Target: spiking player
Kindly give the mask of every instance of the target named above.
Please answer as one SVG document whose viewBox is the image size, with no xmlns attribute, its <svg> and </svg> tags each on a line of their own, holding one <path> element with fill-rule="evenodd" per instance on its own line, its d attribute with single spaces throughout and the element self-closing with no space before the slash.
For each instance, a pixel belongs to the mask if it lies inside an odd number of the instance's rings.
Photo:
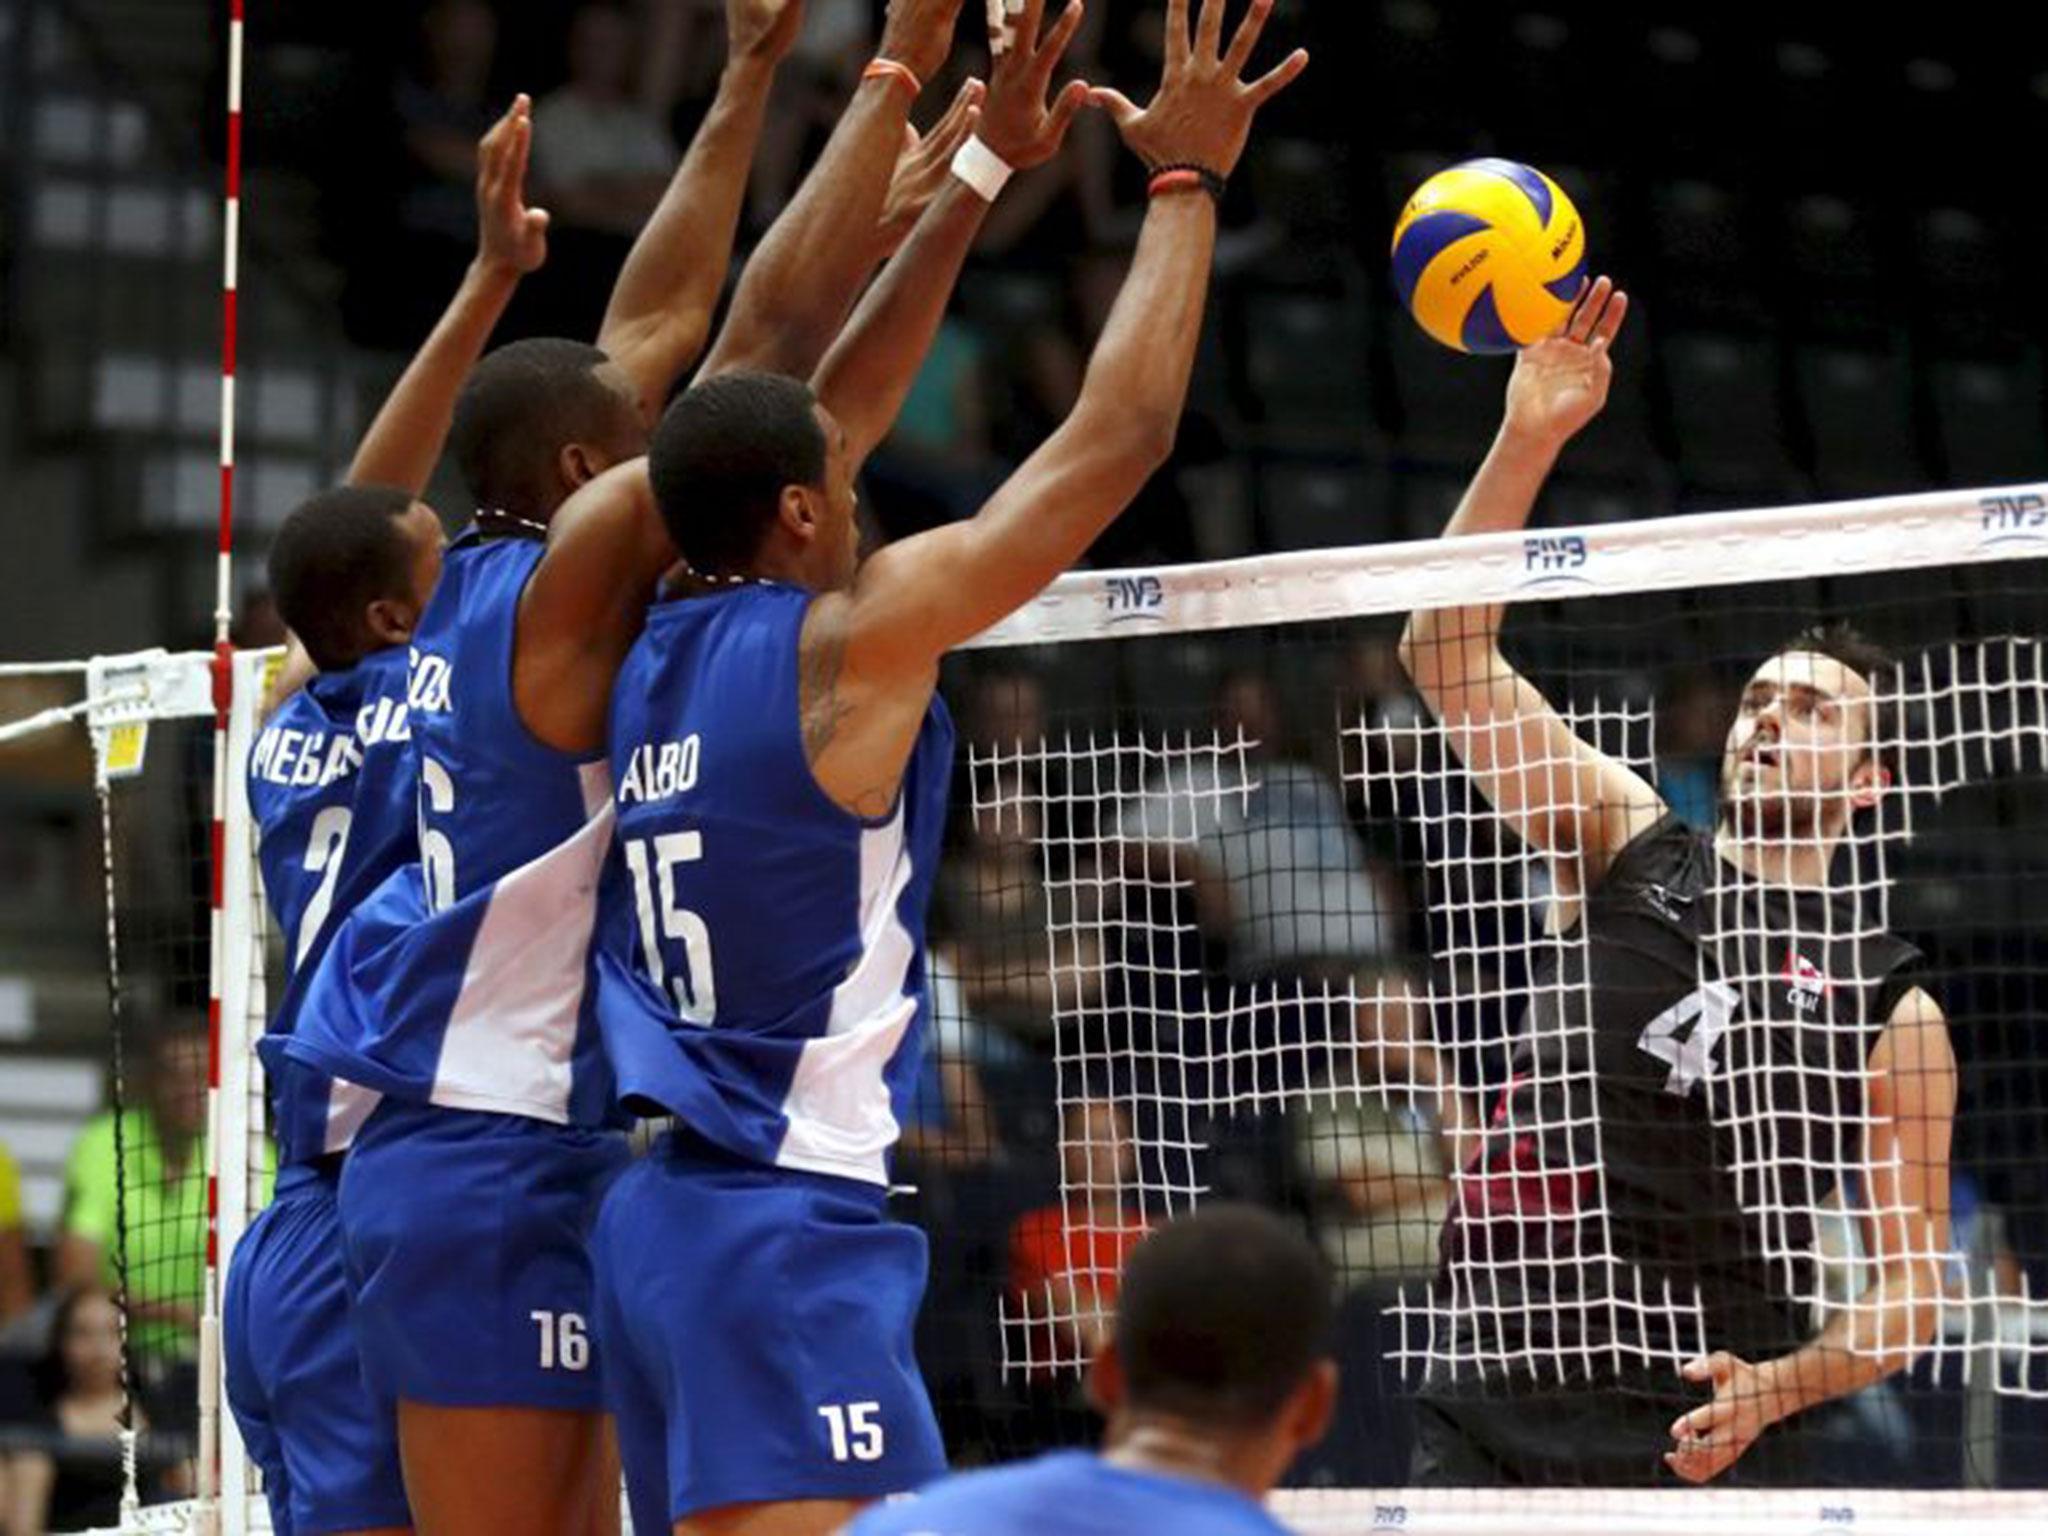
<svg viewBox="0 0 2048 1536">
<path fill-rule="evenodd" d="M 869 1511 L 852 1524 L 847 1536 L 1117 1536 L 1140 1532 L 1192 1536 L 1283 1536 L 1285 1529 L 1260 1503 L 1300 1454 L 1322 1440 L 1336 1406 L 1337 1368 L 1328 1351 L 1333 1312 L 1330 1275 L 1317 1252 L 1294 1227 L 1256 1207 L 1222 1204 L 1167 1223 L 1138 1246 L 1124 1272 L 1112 1338 L 1092 1363 L 1087 1390 L 1108 1424 L 1101 1453 L 1062 1452 L 1020 1465 L 947 1479 L 898 1505 Z"/>
<path fill-rule="evenodd" d="M 1401 655 L 1479 791 L 1525 840 L 1551 857 L 1558 942 L 1539 959 L 1512 1080 L 1477 1162 L 1462 1175 L 1444 1241 L 1448 1336 L 1436 1341 L 1422 1408 L 1416 1478 L 1439 1484 L 1706 1481 L 1730 1469 L 1776 1423 L 1867 1386 L 1909 1363 L 1937 1324 L 1956 1071 L 1942 1011 L 1913 980 L 1917 951 L 1875 928 L 1837 881 L 1857 817 L 1874 810 L 1889 788 L 1882 653 L 1843 630 L 1809 630 L 1764 662 L 1746 685 L 1724 754 L 1718 829 L 1691 832 L 1633 770 L 1586 744 L 1503 656 L 1499 607 L 1415 613 Z M 1627 300 L 1604 277 L 1585 293 L 1563 331 L 1518 357 L 1500 434 L 1445 534 L 1521 530 L 1560 450 L 1604 406 Z M 1875 1280 L 1815 1337 L 1814 1213 L 1847 1169 Z M 1741 1477 L 1807 1483 L 1795 1437 L 1769 1436 Z"/>
<path fill-rule="evenodd" d="M 617 1478 L 601 1412 L 584 1237 L 598 1194 L 626 1157 L 612 1119 L 610 1084 L 582 1007 L 596 880 L 612 835 L 603 730 L 609 685 L 672 550 L 578 518 L 550 541 L 548 524 L 577 482 L 644 484 L 644 469 L 606 469 L 645 441 L 640 401 L 659 402 L 703 332 L 677 347 L 673 328 L 646 341 L 667 360 L 663 377 L 630 389 L 631 367 L 554 343 L 505 351 L 481 365 L 458 414 L 463 459 L 492 482 L 474 528 L 449 547 L 437 595 L 413 636 L 408 705 L 419 774 L 420 864 L 396 875 L 349 918 L 315 977 L 290 1051 L 297 1060 L 383 1094 L 345 1166 L 340 1199 L 358 1338 L 372 1386 L 396 1399 L 408 1497 L 425 1533 L 574 1533 L 615 1527 Z M 875 232 L 907 126 L 910 96 L 887 70 L 864 85 L 811 178 L 750 265 L 709 366 L 813 366 L 879 256 Z M 709 313 L 728 254 L 760 103 L 743 132 L 706 125 L 664 210 L 677 213 L 667 257 Z M 942 60 L 959 0 L 899 0 L 884 37 L 901 72 L 931 73 Z M 774 62 L 789 46 L 802 16 L 798 0 L 731 0 L 736 68 Z"/>
<path fill-rule="evenodd" d="M 1155 177 L 1136 257 L 1071 417 L 975 518 L 856 559 L 854 472 L 888 420 L 862 390 L 753 374 L 701 381 L 672 407 L 657 431 L 651 470 L 662 517 L 696 579 L 653 610 L 613 692 L 611 737 L 622 868 L 605 893 L 600 1020 L 625 1104 L 677 1118 L 677 1130 L 612 1189 L 593 1238 L 607 1370 L 638 1528 L 793 1535 L 831 1530 L 865 1502 L 940 1471 L 939 1435 L 910 1347 L 927 1258 L 922 1234 L 887 1217 L 888 1165 L 927 1010 L 922 943 L 951 767 L 952 728 L 935 693 L 940 656 L 1028 600 L 1077 558 L 1128 504 L 1171 448 L 1200 332 L 1222 180 L 1238 162 L 1256 110 L 1306 66 L 1298 53 L 1255 84 L 1241 78 L 1271 5 L 1257 0 L 1226 50 L 1223 0 L 1206 0 L 1192 35 L 1189 0 L 1171 0 L 1162 89 L 1144 111 L 1112 91 L 1096 95 Z M 990 91 L 991 131 L 1015 83 L 1019 116 L 1042 116 L 1040 57 L 1079 20 L 1074 7 L 1041 46 L 1042 0 L 1026 0 Z M 921 338 L 935 328 L 945 293 L 899 285 L 872 298 Z M 979 215 L 956 189 L 935 205 L 919 238 L 958 239 L 949 222 Z"/>
<path fill-rule="evenodd" d="M 337 1202 L 338 1166 L 376 1096 L 291 1061 L 277 1048 L 293 1027 L 302 979 L 311 974 L 341 918 L 396 869 L 416 859 L 415 779 L 406 709 L 407 645 L 439 577 L 443 540 L 439 519 L 418 500 L 438 458 L 455 397 L 521 278 L 544 261 L 546 214 L 524 206 L 524 176 L 531 140 L 530 104 L 521 96 L 478 146 L 479 254 L 450 308 L 365 435 L 343 487 L 312 498 L 289 516 L 270 551 L 270 580 L 296 651 L 248 765 L 247 794 L 258 829 L 265 889 L 282 931 L 292 980 L 263 1042 L 281 1169 L 275 1197 L 234 1249 L 224 1299 L 229 1404 L 263 1477 L 274 1529 L 286 1536 L 409 1529 L 393 1410 L 366 1391 L 349 1316 Z"/>
</svg>

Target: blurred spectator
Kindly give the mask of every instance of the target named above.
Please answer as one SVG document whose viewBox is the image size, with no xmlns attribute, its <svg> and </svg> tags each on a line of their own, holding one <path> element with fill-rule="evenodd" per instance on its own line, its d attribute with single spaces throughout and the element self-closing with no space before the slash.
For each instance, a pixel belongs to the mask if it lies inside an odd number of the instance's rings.
<svg viewBox="0 0 2048 1536">
<path fill-rule="evenodd" d="M 9 1536 L 43 1536 L 47 1532 L 118 1526 L 124 1475 L 118 1443 L 124 1406 L 119 1315 L 109 1295 L 95 1288 L 82 1288 L 68 1293 L 55 1311 L 44 1355 L 35 1372 L 35 1421 L 22 1427 L 40 1432 L 41 1446 L 8 1457 Z M 139 1404 L 132 1412 L 137 1429 L 147 1428 L 148 1417 Z"/>
<path fill-rule="evenodd" d="M 1175 755 L 1118 814 L 1116 837 L 1145 846 L 1147 877 L 1156 884 L 1171 870 L 1192 884 L 1203 928 L 1226 941 L 1230 973 L 1238 979 L 1300 978 L 1342 980 L 1385 971 L 1398 960 L 1403 901 L 1391 874 L 1372 865 L 1348 819 L 1341 793 L 1321 770 L 1289 753 L 1278 695 L 1264 674 L 1246 669 L 1226 676 L 1217 698 L 1216 750 Z"/>
<path fill-rule="evenodd" d="M 21 1181 L 18 1166 L 7 1147 L 0 1143 L 0 1330 L 27 1313 L 34 1304 L 34 1282 L 26 1243 Z"/>
<path fill-rule="evenodd" d="M 476 144 L 494 118 L 491 87 L 498 40 L 497 14 L 482 0 L 433 0 L 421 17 L 418 55 L 394 90 L 394 106 L 410 170 L 410 181 L 400 201 L 401 223 L 408 233 L 453 241 L 466 253 L 474 243 Z"/>
<path fill-rule="evenodd" d="M 1690 672 L 1664 692 L 1657 730 L 1657 779 L 1659 792 L 1672 810 L 1693 828 L 1712 832 L 1718 816 L 1720 762 L 1729 724 L 1735 712 L 1734 702 L 1712 673 L 1703 669 Z"/>
<path fill-rule="evenodd" d="M 889 536 L 901 537 L 975 513 L 1001 483 L 1006 467 L 992 452 L 988 400 L 988 345 L 981 331 L 968 321 L 951 315 L 943 321 L 891 434 L 864 470 L 875 502 L 885 510 Z"/>
<path fill-rule="evenodd" d="M 1037 674 L 1018 667 L 984 673 L 974 684 L 961 718 L 962 736 L 974 748 L 1001 758 L 1036 755 L 1047 737 L 1044 684 Z"/>
<path fill-rule="evenodd" d="M 1297 1118 L 1297 1157 L 1320 1215 L 1318 1235 L 1327 1256 L 1347 1287 L 1432 1273 L 1436 1267 L 1438 1238 L 1451 1193 L 1441 1138 L 1434 1131 L 1435 1112 L 1408 1105 L 1389 1106 L 1376 1092 L 1317 1095 L 1315 1107 Z"/>
<path fill-rule="evenodd" d="M 926 1167 L 964 1168 L 998 1161 L 1002 1152 L 996 1123 L 978 1064 L 989 1059 L 992 1048 L 985 1031 L 969 1010 L 953 959 L 945 946 L 935 943 L 927 950 L 927 978 L 932 1017 L 926 1036 L 925 1057 L 911 1110 L 904 1125 L 900 1144 L 903 1155 Z"/>
<path fill-rule="evenodd" d="M 1084 868 L 1049 884 L 1042 845 L 1039 796 L 1021 766 L 1002 766 L 989 775 L 992 801 L 977 806 L 964 848 L 940 867 L 941 927 L 953 938 L 967 1008 L 1015 1042 L 1049 1051 L 1058 1013 L 1070 1015 L 1088 1009 L 1099 997 L 1102 973 L 1097 883 Z"/>
<path fill-rule="evenodd" d="M 1084 112 L 1076 121 L 1057 158 L 1012 185 L 988 216 L 978 247 L 986 256 L 999 258 L 1007 271 L 1026 266 L 1060 269 L 1078 253 L 1115 242 L 1119 234 L 1135 231 L 1135 219 L 1128 214 L 1119 222 L 1114 179 L 1123 153 L 1112 122 L 1101 112 Z M 1110 7 L 1091 6 L 1067 54 L 1061 73 L 1099 85 L 1109 84 L 1101 54 Z M 1048 18 L 1058 14 L 1058 5 L 1047 6 Z"/>
<path fill-rule="evenodd" d="M 813 144 L 831 132 L 874 46 L 873 8 L 864 0 L 807 0 L 803 29 L 791 56 L 779 74 L 755 160 L 751 199 L 754 222 L 763 227 L 772 222 L 793 193 L 803 169 L 813 157 Z M 932 99 L 951 99 L 935 88 Z"/>
<path fill-rule="evenodd" d="M 55 1261 L 55 1282 L 63 1288 L 117 1287 L 116 1246 L 122 1217 L 127 1228 L 127 1291 L 131 1309 L 132 1347 L 145 1366 L 192 1354 L 196 1346 L 199 1308 L 203 1293 L 207 1227 L 205 1131 L 209 1041 L 203 1028 L 183 1023 L 163 1030 L 151 1043 L 141 1085 L 141 1102 L 125 1110 L 117 1156 L 115 1113 L 106 1112 L 86 1125 L 72 1151 L 67 1174 L 63 1230 Z"/>
<path fill-rule="evenodd" d="M 648 88 L 665 89 L 674 69 L 649 58 L 632 14 L 614 0 L 594 0 L 578 8 L 570 24 L 567 46 L 568 80 L 535 106 L 533 164 L 538 203 L 548 208 L 561 228 L 595 230 L 630 242 L 659 202 L 680 154 L 665 122 L 670 101 L 649 99 Z M 665 29 L 664 36 L 679 43 L 675 29 Z"/>
<path fill-rule="evenodd" d="M 1031 1376 L 1045 1378 L 1091 1359 L 1112 1323 L 1122 1271 L 1129 1254 L 1150 1228 L 1146 1218 L 1135 1207 L 1137 1159 L 1129 1118 L 1122 1105 L 1107 1098 L 1086 1098 L 1065 1105 L 1061 1125 L 1062 1197 L 1060 1203 L 1027 1212 L 1011 1228 L 1011 1292 L 1027 1324 L 1024 1357 Z"/>
</svg>

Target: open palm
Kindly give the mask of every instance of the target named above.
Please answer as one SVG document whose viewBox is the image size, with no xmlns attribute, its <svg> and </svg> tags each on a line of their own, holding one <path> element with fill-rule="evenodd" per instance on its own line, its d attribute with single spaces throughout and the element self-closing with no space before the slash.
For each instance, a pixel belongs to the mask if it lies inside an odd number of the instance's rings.
<svg viewBox="0 0 2048 1536">
<path fill-rule="evenodd" d="M 1629 299 L 1604 276 L 1586 288 L 1565 323 L 1552 335 L 1525 348 L 1519 353 L 1508 388 L 1507 420 L 1515 430 L 1561 446 L 1595 417 L 1606 404 L 1612 377 L 1611 346 L 1626 317 Z"/>
</svg>

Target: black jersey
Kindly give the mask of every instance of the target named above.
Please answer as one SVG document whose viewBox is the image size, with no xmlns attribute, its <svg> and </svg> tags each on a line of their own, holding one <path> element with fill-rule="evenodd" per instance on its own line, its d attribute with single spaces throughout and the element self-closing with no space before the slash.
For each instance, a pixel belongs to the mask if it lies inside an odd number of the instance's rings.
<svg viewBox="0 0 2048 1536">
<path fill-rule="evenodd" d="M 1712 839 L 1668 815 L 1625 847 L 1586 901 L 1578 928 L 1544 945 L 1510 1079 L 1446 1223 L 1433 1307 L 1428 1390 L 1450 1396 L 1532 1387 L 1547 1391 L 1645 1380 L 1676 1384 L 1676 1363 L 1719 1348 L 1756 1361 L 1794 1349 L 1814 1332 L 1816 1214 L 1860 1155 L 1865 1061 L 1910 978 L 1918 951 L 1875 927 L 1875 912 L 1847 894 L 1764 885 L 1716 855 Z"/>
</svg>

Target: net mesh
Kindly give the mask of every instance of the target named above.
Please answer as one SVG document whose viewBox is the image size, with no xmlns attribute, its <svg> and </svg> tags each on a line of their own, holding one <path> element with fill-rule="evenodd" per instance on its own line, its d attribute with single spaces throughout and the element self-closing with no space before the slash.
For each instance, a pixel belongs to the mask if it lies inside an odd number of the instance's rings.
<svg viewBox="0 0 2048 1536">
<path fill-rule="evenodd" d="M 1712 1486 L 1995 1489 L 2048 1484 L 2048 1064 L 2042 1019 L 2048 953 L 2032 892 L 2048 868 L 2048 542 L 2014 540 L 2009 497 L 1966 497 L 1472 542 L 1466 562 L 1423 547 L 1075 580 L 951 667 L 945 688 L 963 725 L 956 828 L 933 917 L 938 1029 L 906 1162 L 935 1245 L 922 1351 L 957 1462 L 994 1460 L 1093 1437 L 1079 1369 L 1105 1331 L 1123 1258 L 1146 1228 L 1207 1198 L 1248 1198 L 1296 1215 L 1326 1251 L 1344 1287 L 1339 1424 L 1290 1480 L 1328 1488 L 1403 1488 L 1419 1467 L 1446 1486 L 1533 1482 L 1591 1490 L 1658 1481 L 1674 1418 L 1712 1396 L 1678 1371 L 1719 1351 L 1789 1371 L 1805 1395 L 1841 1394 L 1786 1418 Z M 1843 825 L 1831 858 L 1777 754 L 1760 759 L 1733 862 L 1714 846 L 1730 722 L 1808 707 L 1803 678 L 1757 693 L 1758 665 L 1818 620 L 1850 620 L 1898 653 L 1866 713 L 1872 736 L 1833 769 L 1881 763 L 1891 787 Z M 1489 723 L 1490 743 L 1442 726 L 1403 668 L 1397 641 L 1410 603 L 1431 605 L 1451 650 L 1508 602 L 1501 652 L 1534 690 Z M 1594 805 L 1577 741 L 1626 772 L 1600 818 L 1629 828 L 1630 857 L 1586 900 L 1541 850 L 1542 821 Z M 1511 823 L 1469 761 L 1513 741 L 1523 805 Z M 1398 1504 L 1406 1512 L 1477 1510 L 1473 1495 L 1428 1490 Z M 1945 1065 L 1935 1039 L 1954 1053 L 1953 1152 L 1942 1178 Z M 1733 1376 L 1724 1397 L 1783 1405 L 1764 1377 Z M 1948 1019 L 1880 1041 L 1925 995 Z"/>
</svg>

